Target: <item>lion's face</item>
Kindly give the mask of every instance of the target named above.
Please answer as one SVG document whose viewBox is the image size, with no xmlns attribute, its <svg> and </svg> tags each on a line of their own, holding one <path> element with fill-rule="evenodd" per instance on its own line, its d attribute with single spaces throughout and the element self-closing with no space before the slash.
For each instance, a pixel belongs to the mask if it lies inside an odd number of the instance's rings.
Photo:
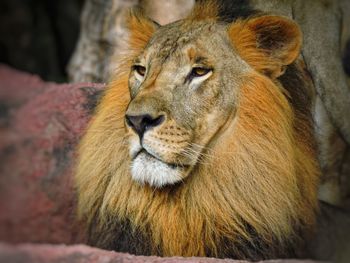
<svg viewBox="0 0 350 263">
<path fill-rule="evenodd" d="M 208 149 L 218 133 L 228 124 L 228 120 L 233 120 L 237 103 L 237 96 L 243 72 L 247 70 L 247 66 L 234 51 L 229 41 L 226 28 L 220 25 L 198 22 L 190 27 L 184 23 L 173 24 L 157 31 L 148 44 L 145 50 L 134 60 L 129 79 L 129 85 L 131 100 L 125 116 L 128 131 L 130 155 L 132 160 L 131 169 L 133 179 L 141 183 L 147 183 L 153 186 L 160 187 L 183 180 L 197 164 Z M 211 35 L 210 41 L 206 38 Z"/>
<path fill-rule="evenodd" d="M 245 255 L 245 247 L 260 247 L 265 242 L 273 254 L 276 248 L 283 250 L 301 227 L 312 225 L 317 202 L 316 189 L 318 173 L 312 143 L 312 131 L 309 117 L 310 103 L 298 109 L 305 101 L 303 73 L 294 65 L 288 66 L 298 58 L 301 45 L 301 32 L 293 21 L 279 16 L 261 15 L 235 20 L 231 23 L 218 21 L 211 4 L 203 8 L 201 4 L 189 17 L 182 21 L 160 28 L 147 18 L 132 13 L 128 21 L 130 32 L 127 49 L 125 55 L 100 104 L 79 149 L 80 156 L 76 178 L 79 195 L 79 215 L 87 217 L 91 238 L 103 247 L 108 243 L 111 249 L 117 249 L 121 233 L 115 229 L 123 229 L 135 236 L 121 241 L 136 239 L 137 244 L 147 244 L 154 254 L 165 256 L 219 256 L 226 257 L 235 253 Z M 129 224 L 133 230 L 139 230 L 151 241 L 148 245 L 136 231 L 128 231 Z M 232 244 L 233 251 L 227 249 L 227 244 Z M 182 180 L 186 180 L 174 187 L 170 186 Z"/>
</svg>

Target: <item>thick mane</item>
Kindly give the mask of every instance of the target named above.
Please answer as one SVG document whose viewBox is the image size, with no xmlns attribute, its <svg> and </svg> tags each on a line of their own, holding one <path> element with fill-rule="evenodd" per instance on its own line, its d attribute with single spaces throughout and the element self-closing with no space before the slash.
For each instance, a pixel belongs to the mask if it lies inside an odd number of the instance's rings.
<svg viewBox="0 0 350 263">
<path fill-rule="evenodd" d="M 125 114 L 130 100 L 127 80 L 134 53 L 127 57 L 112 80 L 80 145 L 76 179 L 78 194 L 78 213 L 81 220 L 86 222 L 89 232 L 90 242 L 101 247 L 113 249 L 117 239 L 123 244 L 120 250 L 138 254 L 156 254 L 166 256 L 208 256 L 250 258 L 269 258 L 277 256 L 283 256 L 288 246 L 293 247 L 299 236 L 299 231 L 304 232 L 313 225 L 317 206 L 316 192 L 319 172 L 315 159 L 312 130 L 309 115 L 298 109 L 299 103 L 305 104 L 309 111 L 310 102 L 302 95 L 303 91 L 292 85 L 281 86 L 291 79 L 299 78 L 298 86 L 304 85 L 302 77 L 287 69 L 286 77 L 282 76 L 279 80 L 272 80 L 257 71 L 242 77 L 242 82 L 240 87 L 236 117 L 227 124 L 204 150 L 201 160 L 196 165 L 190 176 L 177 185 L 156 189 L 133 181 L 130 172 L 130 160 L 124 121 Z M 143 20 L 144 30 L 138 30 L 139 34 L 133 36 L 135 44 L 133 52 L 143 48 L 145 35 L 151 34 L 155 29 L 153 24 Z M 131 240 L 135 239 L 145 244 L 143 248 L 133 247 Z M 191 20 L 205 11 L 193 11 Z M 129 241 L 126 235 L 133 236 Z M 214 19 L 217 14 L 211 13 Z"/>
<path fill-rule="evenodd" d="M 252 233 L 256 233 L 261 242 L 267 244 L 278 242 L 282 249 L 286 242 L 295 239 L 294 225 L 312 225 L 316 206 L 317 165 L 311 161 L 312 149 L 307 142 L 309 138 L 301 138 L 293 123 L 295 116 L 287 100 L 278 87 L 264 76 L 246 76 L 246 81 L 241 90 L 239 108 L 233 134 L 218 136 L 217 143 L 204 155 L 206 156 L 187 180 L 174 188 L 158 190 L 139 185 L 132 180 L 130 175 L 128 151 L 124 142 L 124 114 L 128 103 L 127 76 L 119 76 L 111 85 L 98 109 L 97 114 L 81 144 L 80 153 L 81 158 L 77 174 L 79 197 L 79 214 L 89 222 L 97 223 L 97 228 L 108 225 L 112 228 L 103 231 L 114 231 L 114 225 L 107 220 L 121 221 L 128 219 L 135 231 L 139 230 L 144 233 L 151 233 L 148 237 L 153 245 L 151 253 L 159 252 L 163 255 L 204 256 L 209 254 L 215 256 L 225 254 L 225 247 L 217 244 L 224 244 L 225 240 L 237 242 L 237 255 L 248 256 L 240 242 L 256 242 Z"/>
</svg>

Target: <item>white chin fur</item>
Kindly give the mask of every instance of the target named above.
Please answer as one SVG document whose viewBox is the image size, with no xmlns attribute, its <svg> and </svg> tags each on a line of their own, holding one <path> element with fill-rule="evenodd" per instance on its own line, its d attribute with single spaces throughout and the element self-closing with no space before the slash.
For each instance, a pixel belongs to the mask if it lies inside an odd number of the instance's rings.
<svg viewBox="0 0 350 263">
<path fill-rule="evenodd" d="M 152 186 L 160 188 L 166 185 L 174 184 L 182 180 L 181 172 L 181 168 L 177 169 L 178 168 L 173 168 L 166 164 L 145 153 L 140 153 L 133 161 L 131 167 L 131 173 L 133 180 L 134 180 L 141 184 L 145 184 L 147 183 Z"/>
</svg>

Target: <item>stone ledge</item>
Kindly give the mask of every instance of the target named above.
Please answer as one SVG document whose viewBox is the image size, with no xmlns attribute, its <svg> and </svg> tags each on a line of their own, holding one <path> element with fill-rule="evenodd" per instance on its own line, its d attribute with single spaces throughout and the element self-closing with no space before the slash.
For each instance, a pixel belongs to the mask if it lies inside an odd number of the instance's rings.
<svg viewBox="0 0 350 263">
<path fill-rule="evenodd" d="M 246 263 L 247 261 L 225 259 L 203 258 L 183 258 L 179 257 L 167 258 L 139 256 L 135 256 L 128 254 L 120 253 L 93 248 L 83 245 L 74 245 L 70 246 L 62 245 L 40 245 L 26 244 L 14 246 L 4 244 L 0 244 L 0 263 L 8 263 L 12 262 L 21 263 L 43 263 L 47 262 L 56 263 L 118 263 Z M 267 261 L 260 261 L 266 263 L 316 263 L 316 261 L 304 260 L 271 260 Z"/>
</svg>

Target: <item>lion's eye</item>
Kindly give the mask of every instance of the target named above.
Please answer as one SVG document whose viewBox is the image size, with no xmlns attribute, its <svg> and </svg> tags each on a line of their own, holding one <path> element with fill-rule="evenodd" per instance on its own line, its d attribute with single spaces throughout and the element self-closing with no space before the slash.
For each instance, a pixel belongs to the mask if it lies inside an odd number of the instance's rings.
<svg viewBox="0 0 350 263">
<path fill-rule="evenodd" d="M 212 70 L 208 68 L 196 67 L 194 67 L 191 72 L 192 77 L 199 77 L 203 76 L 207 74 Z"/>
<path fill-rule="evenodd" d="M 143 79 L 145 75 L 146 71 L 146 68 L 144 66 L 140 65 L 135 65 L 134 64 L 133 69 L 135 73 L 137 78 L 139 79 Z"/>
<path fill-rule="evenodd" d="M 212 71 L 213 72 L 212 68 L 200 67 L 193 67 L 190 73 L 186 79 L 186 81 L 192 82 L 190 83 L 196 82 L 197 84 L 202 82 L 211 76 Z"/>
</svg>

